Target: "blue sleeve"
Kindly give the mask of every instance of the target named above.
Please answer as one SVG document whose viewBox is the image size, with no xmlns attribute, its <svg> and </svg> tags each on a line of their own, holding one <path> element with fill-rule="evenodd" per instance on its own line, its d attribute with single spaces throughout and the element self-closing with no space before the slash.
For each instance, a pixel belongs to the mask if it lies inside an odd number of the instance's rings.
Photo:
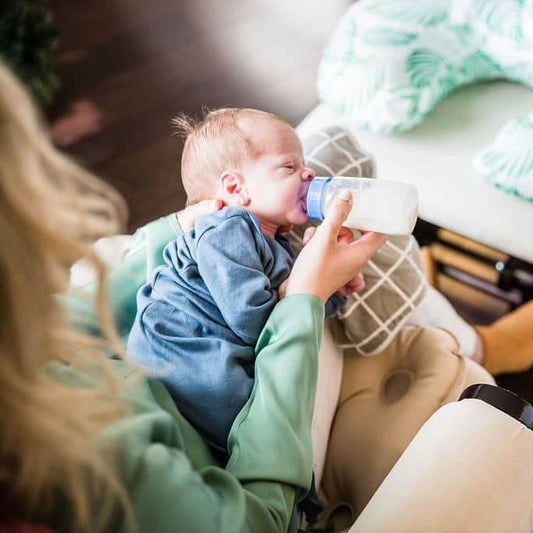
<svg viewBox="0 0 533 533">
<path fill-rule="evenodd" d="M 253 228 L 250 221 L 244 217 L 236 216 L 225 220 L 220 224 L 206 231 L 198 240 L 197 257 L 198 270 L 206 286 L 230 329 L 247 344 L 255 345 L 260 333 L 279 298 L 277 288 L 272 288 L 270 280 L 265 273 L 261 255 L 262 237 Z"/>
<path fill-rule="evenodd" d="M 343 297 L 335 293 L 328 299 L 325 305 L 325 313 L 326 317 L 332 317 L 343 307 L 347 300 Z"/>
</svg>

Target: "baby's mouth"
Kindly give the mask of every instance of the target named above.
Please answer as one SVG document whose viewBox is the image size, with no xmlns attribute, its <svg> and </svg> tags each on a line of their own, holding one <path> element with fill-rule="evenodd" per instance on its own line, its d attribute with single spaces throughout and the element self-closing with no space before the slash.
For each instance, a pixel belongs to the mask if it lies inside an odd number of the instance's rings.
<svg viewBox="0 0 533 533">
<path fill-rule="evenodd" d="M 307 213 L 307 200 L 306 195 L 300 198 L 300 205 L 302 210 L 306 215 Z"/>
<path fill-rule="evenodd" d="M 304 184 L 304 191 L 300 199 L 302 210 L 306 215 L 308 214 L 307 209 L 307 198 L 310 185 L 310 182 L 308 182 Z"/>
</svg>

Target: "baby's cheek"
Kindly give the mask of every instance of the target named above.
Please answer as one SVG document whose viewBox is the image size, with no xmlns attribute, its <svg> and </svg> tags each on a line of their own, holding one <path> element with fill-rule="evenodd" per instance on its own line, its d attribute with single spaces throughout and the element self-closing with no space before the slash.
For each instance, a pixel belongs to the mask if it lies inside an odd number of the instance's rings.
<svg viewBox="0 0 533 533">
<path fill-rule="evenodd" d="M 290 218 L 293 218 L 292 223 L 295 224 L 300 225 L 304 224 L 308 221 L 308 217 L 307 213 L 300 209 Z"/>
</svg>

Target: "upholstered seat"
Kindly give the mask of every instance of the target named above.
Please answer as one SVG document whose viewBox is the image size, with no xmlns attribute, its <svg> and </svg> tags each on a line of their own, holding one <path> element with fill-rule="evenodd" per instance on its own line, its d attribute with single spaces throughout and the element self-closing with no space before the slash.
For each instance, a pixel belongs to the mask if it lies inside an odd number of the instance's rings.
<svg viewBox="0 0 533 533">
<path fill-rule="evenodd" d="M 424 423 L 443 405 L 457 400 L 467 386 L 474 383 L 493 383 L 492 377 L 481 367 L 467 359 L 455 355 L 456 345 L 455 339 L 445 331 L 429 328 L 411 328 L 403 329 L 385 351 L 372 357 L 365 357 L 352 353 L 345 353 L 339 400 L 331 430 L 321 488 L 326 507 L 323 517 L 323 523 L 333 522 L 340 526 L 347 526 L 355 520 Z"/>
</svg>

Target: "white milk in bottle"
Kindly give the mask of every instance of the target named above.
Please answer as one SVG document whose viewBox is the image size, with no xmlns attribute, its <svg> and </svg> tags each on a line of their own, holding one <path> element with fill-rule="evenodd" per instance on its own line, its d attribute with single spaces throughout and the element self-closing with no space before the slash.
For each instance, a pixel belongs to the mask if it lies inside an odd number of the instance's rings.
<svg viewBox="0 0 533 533">
<path fill-rule="evenodd" d="M 335 196 L 343 189 L 347 189 L 353 194 L 353 205 L 344 225 L 354 229 L 370 231 L 392 235 L 407 235 L 413 231 L 416 221 L 418 210 L 418 195 L 415 186 L 399 182 L 370 178 L 336 176 L 334 177 L 315 177 L 310 184 L 307 196 L 307 209 L 309 217 L 318 220 L 323 220 L 329 205 Z"/>
</svg>

